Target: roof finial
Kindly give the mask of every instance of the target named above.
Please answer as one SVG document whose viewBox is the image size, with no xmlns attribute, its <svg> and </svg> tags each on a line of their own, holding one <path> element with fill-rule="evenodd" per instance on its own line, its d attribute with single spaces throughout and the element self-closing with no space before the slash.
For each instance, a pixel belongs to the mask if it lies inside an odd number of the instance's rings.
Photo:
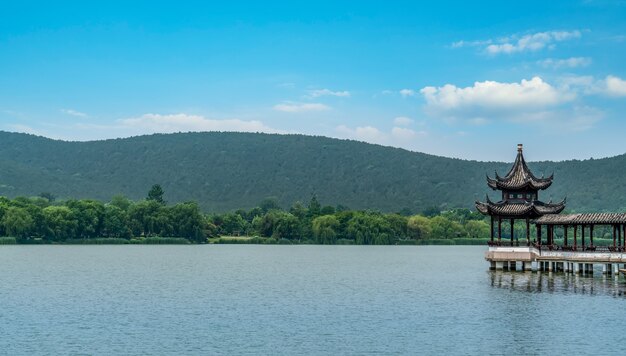
<svg viewBox="0 0 626 356">
<path fill-rule="evenodd" d="M 517 147 L 518 152 L 520 152 L 520 154 L 523 150 L 523 144 L 518 144 Z"/>
</svg>

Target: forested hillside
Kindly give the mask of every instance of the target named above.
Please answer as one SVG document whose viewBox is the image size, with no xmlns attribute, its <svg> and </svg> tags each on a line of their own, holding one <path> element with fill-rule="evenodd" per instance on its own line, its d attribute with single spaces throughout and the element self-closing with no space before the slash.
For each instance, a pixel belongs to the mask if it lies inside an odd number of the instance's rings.
<svg viewBox="0 0 626 356">
<path fill-rule="evenodd" d="M 164 187 L 166 201 L 172 203 L 194 200 L 206 211 L 217 212 L 254 207 L 265 198 L 274 197 L 286 208 L 296 201 L 308 201 L 313 193 L 326 205 L 344 204 L 353 209 L 370 209 L 391 212 L 407 209 L 414 213 L 435 207 L 442 209 L 458 207 L 472 208 L 474 200 L 482 199 L 487 192 L 497 201 L 497 194 L 488 190 L 484 174 L 497 170 L 504 175 L 512 163 L 477 162 L 440 157 L 372 144 L 321 137 L 243 133 L 197 133 L 161 134 L 121 139 L 87 142 L 66 142 L 24 134 L 0 132 L 0 194 L 9 197 L 37 195 L 45 191 L 59 198 L 92 198 L 108 201 L 113 195 L 122 194 L 131 199 L 143 199 L 148 188 L 157 183 Z M 597 210 L 626 210 L 626 155 L 613 158 L 579 161 L 529 163 L 530 167 L 538 174 L 555 172 L 554 186 L 542 194 L 544 200 L 568 198 L 568 210 L 582 211 Z M 511 160 L 515 153 L 512 148 Z"/>
</svg>

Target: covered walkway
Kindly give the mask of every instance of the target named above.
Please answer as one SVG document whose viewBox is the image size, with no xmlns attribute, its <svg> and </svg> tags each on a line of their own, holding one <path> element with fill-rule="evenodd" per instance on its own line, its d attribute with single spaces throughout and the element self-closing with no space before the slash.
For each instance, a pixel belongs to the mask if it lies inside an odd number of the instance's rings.
<svg viewBox="0 0 626 356">
<path fill-rule="evenodd" d="M 537 231 L 537 237 L 536 246 L 541 249 L 571 251 L 597 251 L 624 252 L 626 247 L 625 245 L 626 227 L 626 213 L 579 213 L 577 214 L 550 214 L 542 216 L 535 220 Z M 594 227 L 598 225 L 612 226 L 613 245 L 606 247 L 598 247 L 594 245 Z M 563 232 L 563 245 L 555 245 L 554 233 L 556 228 L 561 228 Z M 569 230 L 573 230 L 573 241 L 570 242 L 568 234 Z M 543 240 L 542 227 L 546 226 L 546 240 Z M 586 240 L 586 232 L 588 232 L 588 237 Z M 578 238 L 580 235 L 580 242 Z"/>
</svg>

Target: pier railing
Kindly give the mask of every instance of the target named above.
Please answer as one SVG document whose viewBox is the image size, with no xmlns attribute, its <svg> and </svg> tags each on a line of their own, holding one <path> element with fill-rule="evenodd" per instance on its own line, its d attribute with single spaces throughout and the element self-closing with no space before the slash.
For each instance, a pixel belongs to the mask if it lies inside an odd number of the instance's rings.
<svg viewBox="0 0 626 356">
<path fill-rule="evenodd" d="M 543 251 L 554 251 L 577 252 L 596 252 L 600 253 L 615 252 L 625 252 L 625 249 L 623 247 L 603 246 L 584 246 L 586 247 L 579 246 L 573 247 L 575 246 L 569 246 L 547 245 L 543 245 L 538 248 Z"/>
<path fill-rule="evenodd" d="M 501 242 L 495 241 L 488 241 L 488 246 L 493 247 L 500 247 L 498 246 L 507 247 L 511 247 L 530 246 L 524 241 L 512 241 L 514 242 L 506 241 L 499 241 Z"/>
<path fill-rule="evenodd" d="M 493 247 L 509 247 L 532 246 L 542 251 L 555 251 L 578 252 L 596 252 L 600 253 L 615 252 L 626 252 L 626 247 L 600 246 L 576 246 L 544 245 L 540 245 L 536 243 L 528 245 L 525 241 L 512 241 L 514 242 L 506 241 L 488 241 L 488 246 Z"/>
</svg>

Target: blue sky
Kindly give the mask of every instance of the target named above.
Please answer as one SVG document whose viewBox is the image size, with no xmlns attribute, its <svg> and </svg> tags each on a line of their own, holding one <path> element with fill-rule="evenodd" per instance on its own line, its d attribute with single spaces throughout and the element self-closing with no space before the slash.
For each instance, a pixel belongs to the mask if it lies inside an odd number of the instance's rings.
<svg viewBox="0 0 626 356">
<path fill-rule="evenodd" d="M 529 160 L 553 160 L 595 158 L 626 153 L 626 1 L 457 2 L 331 2 L 186 2 L 18 2 L 0 5 L 0 130 L 24 132 L 68 140 L 91 140 L 163 132 L 194 131 L 238 131 L 296 133 L 353 139 L 445 156 L 482 160 L 512 160 L 517 143 L 524 143 Z"/>
</svg>

